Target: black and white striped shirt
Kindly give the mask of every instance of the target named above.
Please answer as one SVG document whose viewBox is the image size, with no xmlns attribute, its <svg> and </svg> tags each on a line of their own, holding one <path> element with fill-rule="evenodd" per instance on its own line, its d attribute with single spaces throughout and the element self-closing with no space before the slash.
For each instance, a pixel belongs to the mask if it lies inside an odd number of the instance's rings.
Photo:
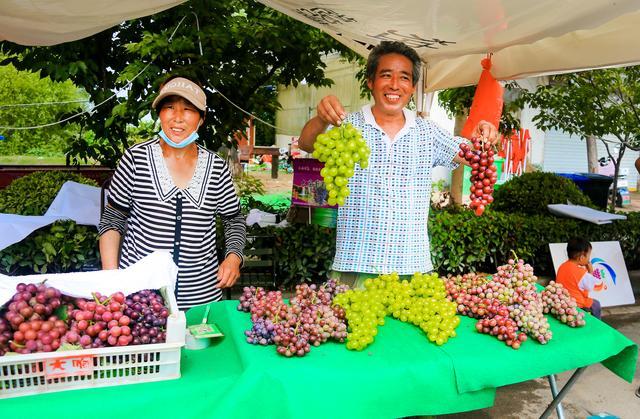
<svg viewBox="0 0 640 419">
<path fill-rule="evenodd" d="M 216 217 L 221 216 L 224 228 L 226 254 L 233 252 L 242 258 L 246 237 L 246 225 L 227 165 L 223 159 L 202 147 L 198 147 L 198 159 L 193 177 L 185 190 L 175 187 L 166 165 L 158 138 L 133 146 L 125 152 L 111 181 L 108 200 L 109 204 L 102 217 L 99 228 L 100 235 L 112 228 L 124 235 L 120 258 L 120 267 L 125 268 L 156 250 L 170 250 L 179 268 L 178 279 L 176 286 L 178 306 L 182 309 L 219 300 L 223 294 L 217 286 L 218 259 L 216 249 Z"/>
</svg>

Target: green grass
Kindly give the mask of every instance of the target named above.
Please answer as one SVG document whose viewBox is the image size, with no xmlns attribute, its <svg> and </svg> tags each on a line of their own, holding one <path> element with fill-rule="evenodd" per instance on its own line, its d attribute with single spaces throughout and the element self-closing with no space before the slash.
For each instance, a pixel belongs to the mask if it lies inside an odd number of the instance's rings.
<svg viewBox="0 0 640 419">
<path fill-rule="evenodd" d="M 41 156 L 19 155 L 12 155 L 10 156 L 0 156 L 0 165 L 64 165 L 66 162 L 65 155 L 40 157 Z"/>
</svg>

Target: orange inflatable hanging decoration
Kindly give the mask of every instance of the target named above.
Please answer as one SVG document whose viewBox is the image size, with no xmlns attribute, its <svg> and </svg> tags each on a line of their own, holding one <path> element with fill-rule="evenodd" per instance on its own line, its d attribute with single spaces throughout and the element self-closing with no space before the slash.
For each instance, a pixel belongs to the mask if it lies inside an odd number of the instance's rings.
<svg viewBox="0 0 640 419">
<path fill-rule="evenodd" d="M 497 167 L 493 164 L 495 151 L 490 143 L 486 143 L 480 138 L 472 138 L 475 129 L 482 120 L 492 123 L 497 129 L 501 118 L 503 103 L 503 88 L 493 77 L 490 72 L 491 66 L 490 56 L 481 61 L 483 69 L 474 96 L 468 117 L 461 132 L 462 136 L 472 140 L 472 144 L 461 143 L 458 156 L 465 159 L 471 168 L 470 202 L 469 207 L 478 216 L 482 215 L 487 205 L 493 202 L 492 196 L 497 178 Z"/>
<path fill-rule="evenodd" d="M 491 60 L 489 57 L 482 60 L 481 63 L 483 69 L 474 96 L 468 117 L 463 127 L 461 134 L 464 137 L 470 139 L 474 129 L 480 121 L 484 120 L 491 123 L 497 128 L 499 124 L 501 117 L 503 105 L 503 88 L 493 77 L 490 72 L 491 66 Z"/>
</svg>

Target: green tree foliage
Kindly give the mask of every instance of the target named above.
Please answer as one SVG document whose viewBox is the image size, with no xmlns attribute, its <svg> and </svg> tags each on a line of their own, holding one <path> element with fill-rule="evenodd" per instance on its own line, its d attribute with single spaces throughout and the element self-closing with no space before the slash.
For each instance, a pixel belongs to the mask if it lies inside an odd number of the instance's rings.
<svg viewBox="0 0 640 419">
<path fill-rule="evenodd" d="M 634 150 L 640 150 L 640 66 L 590 71 L 554 76 L 547 85 L 540 86 L 533 92 L 523 92 L 520 101 L 538 109 L 539 113 L 533 120 L 538 128 L 545 130 L 557 129 L 584 139 L 588 136 L 593 136 L 602 140 L 615 165 L 614 191 L 617 189 L 617 177 L 621 160 L 627 148 Z M 618 151 L 615 153 L 611 144 L 604 140 L 604 136 L 616 138 Z M 609 210 L 615 209 L 615 194 L 613 193 Z"/>
<path fill-rule="evenodd" d="M 11 64 L 0 67 L 0 127 L 25 127 L 36 126 L 57 121 L 65 117 L 69 113 L 78 111 L 85 104 L 79 103 L 56 104 L 35 106 L 24 106 L 31 104 L 57 102 L 69 102 L 86 100 L 88 96 L 70 82 L 53 82 L 48 78 L 41 78 L 37 72 L 19 71 Z M 4 136 L 6 140 L 0 142 L 0 155 L 37 155 L 41 156 L 62 155 L 67 145 L 67 139 L 78 133 L 79 129 L 78 124 L 68 124 L 64 126 L 57 125 L 50 127 L 30 130 L 0 129 L 0 135 Z"/>
<path fill-rule="evenodd" d="M 575 205 L 594 207 L 593 203 L 570 179 L 548 172 L 531 172 L 514 177 L 502 185 L 494 193 L 494 201 L 491 206 L 492 210 L 513 213 L 518 213 L 528 215 L 545 215 L 549 213 L 547 205 L 552 204 L 565 204 L 569 202 Z"/>
<path fill-rule="evenodd" d="M 110 98 L 106 105 L 93 107 L 91 115 L 84 115 L 79 122 L 96 134 L 94 139 L 78 137 L 69 153 L 75 159 L 93 158 L 113 167 L 128 144 L 126 130 L 128 125 L 137 126 L 141 118 L 149 113 L 151 103 L 159 86 L 169 74 L 178 74 L 195 79 L 203 85 L 207 92 L 208 110 L 204 127 L 200 131 L 204 144 L 213 150 L 229 142 L 230 134 L 246 128 L 246 114 L 223 98 L 227 97 L 239 107 L 254 114 L 273 113 L 279 106 L 271 90 L 266 86 L 297 84 L 301 79 L 314 86 L 327 86 L 332 82 L 325 77 L 321 56 L 332 51 L 346 51 L 345 47 L 321 32 L 253 1 L 245 0 L 225 0 L 217 1 L 193 0 L 156 15 L 125 22 L 119 26 L 78 41 L 50 47 L 27 48 L 4 41 L 3 48 L 13 53 L 21 53 L 22 59 L 8 59 L 21 69 L 42 68 L 42 75 L 57 80 L 71 80 L 89 93 L 95 106 Z M 123 87 L 130 79 L 131 84 L 126 91 L 112 98 L 115 89 Z"/>
</svg>

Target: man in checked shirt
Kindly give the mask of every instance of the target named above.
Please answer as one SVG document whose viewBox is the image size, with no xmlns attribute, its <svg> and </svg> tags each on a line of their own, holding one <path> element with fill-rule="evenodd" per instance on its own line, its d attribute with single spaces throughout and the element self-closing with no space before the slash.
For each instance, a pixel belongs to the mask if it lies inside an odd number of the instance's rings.
<svg viewBox="0 0 640 419">
<path fill-rule="evenodd" d="M 366 67 L 367 83 L 374 101 L 373 105 L 366 105 L 359 111 L 347 114 L 336 96 L 329 95 L 321 99 L 317 107 L 317 115 L 309 120 L 304 126 L 299 139 L 300 148 L 308 152 L 313 151 L 313 145 L 317 136 L 333 126 L 348 122 L 360 130 L 371 151 L 368 168 L 364 169 L 356 166 L 353 177 L 349 181 L 350 195 L 339 209 L 337 225 L 336 253 L 332 268 L 335 274 L 331 275 L 352 286 L 361 287 L 365 279 L 379 274 L 396 272 L 400 275 L 411 275 L 416 272 L 429 272 L 433 269 L 427 228 L 432 182 L 432 170 L 436 165 L 453 169 L 465 161 L 458 156 L 459 144 L 466 140 L 448 133 L 431 121 L 416 117 L 415 113 L 405 109 L 415 91 L 420 72 L 421 61 L 415 50 L 400 42 L 385 41 L 371 50 Z M 494 144 L 498 141 L 497 128 L 488 122 L 482 120 L 475 129 L 473 136 L 480 136 Z"/>
</svg>

